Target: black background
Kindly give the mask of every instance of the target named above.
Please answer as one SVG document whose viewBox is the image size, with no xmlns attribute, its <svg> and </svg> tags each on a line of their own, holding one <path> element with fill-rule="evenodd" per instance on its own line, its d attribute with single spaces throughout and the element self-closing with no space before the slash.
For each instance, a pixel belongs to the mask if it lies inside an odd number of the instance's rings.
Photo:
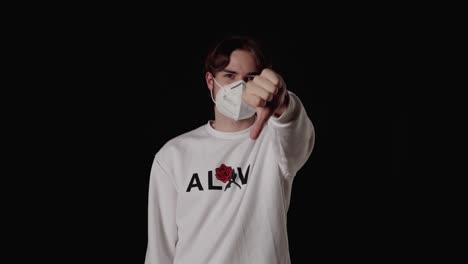
<svg viewBox="0 0 468 264">
<path fill-rule="evenodd" d="M 386 28 L 324 28 L 314 27 L 298 30 L 216 30 L 184 28 L 161 32 L 147 27 L 112 27 L 102 24 L 65 35 L 52 47 L 54 58 L 49 61 L 55 70 L 50 92 L 43 90 L 40 95 L 60 98 L 44 104 L 40 116 L 30 127 L 40 128 L 35 136 L 39 156 L 46 150 L 54 155 L 37 165 L 55 175 L 49 180 L 37 179 L 41 184 L 50 183 L 54 192 L 44 192 L 44 206 L 39 211 L 40 239 L 52 235 L 57 255 L 71 256 L 72 260 L 102 263 L 143 263 L 146 249 L 147 196 L 150 167 L 155 153 L 170 139 L 204 124 L 213 117 L 211 99 L 204 82 L 203 60 L 209 45 L 225 33 L 248 34 L 259 39 L 273 62 L 273 69 L 282 75 L 290 90 L 300 97 L 316 129 L 316 144 L 312 156 L 295 178 L 288 216 L 288 230 L 292 263 L 309 263 L 319 259 L 336 260 L 340 259 L 377 260 L 394 258 L 393 239 L 397 238 L 403 223 L 400 209 L 408 160 L 408 105 L 411 101 L 406 91 L 413 85 L 404 80 L 410 74 L 411 60 L 406 57 L 412 48 L 409 36 Z"/>
</svg>

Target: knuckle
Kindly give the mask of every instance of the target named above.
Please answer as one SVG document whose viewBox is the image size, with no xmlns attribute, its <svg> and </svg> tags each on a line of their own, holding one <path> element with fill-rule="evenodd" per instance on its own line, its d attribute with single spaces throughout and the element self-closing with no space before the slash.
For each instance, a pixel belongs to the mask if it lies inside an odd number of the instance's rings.
<svg viewBox="0 0 468 264">
<path fill-rule="evenodd" d="M 267 90 L 268 90 L 269 93 L 275 93 L 276 88 L 277 90 L 276 86 L 272 85 L 269 85 Z"/>
<path fill-rule="evenodd" d="M 280 83 L 279 78 L 278 79 L 275 75 L 272 79 L 272 83 L 276 86 L 274 87 L 278 87 Z"/>
<path fill-rule="evenodd" d="M 270 70 L 267 68 L 266 68 L 262 70 L 261 75 L 263 75 L 267 74 L 272 70 Z"/>
</svg>

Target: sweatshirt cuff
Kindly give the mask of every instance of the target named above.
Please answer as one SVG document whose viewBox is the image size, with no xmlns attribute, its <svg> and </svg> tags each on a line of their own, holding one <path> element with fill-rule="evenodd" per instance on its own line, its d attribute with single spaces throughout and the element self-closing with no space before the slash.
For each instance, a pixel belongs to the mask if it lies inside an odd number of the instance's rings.
<svg viewBox="0 0 468 264">
<path fill-rule="evenodd" d="M 295 94 L 289 91 L 288 90 L 289 98 L 289 102 L 288 106 L 284 112 L 278 117 L 275 117 L 273 114 L 270 118 L 270 120 L 273 124 L 277 125 L 280 125 L 288 123 L 296 119 L 296 115 L 298 114 L 296 110 L 297 102 L 298 98 Z"/>
</svg>

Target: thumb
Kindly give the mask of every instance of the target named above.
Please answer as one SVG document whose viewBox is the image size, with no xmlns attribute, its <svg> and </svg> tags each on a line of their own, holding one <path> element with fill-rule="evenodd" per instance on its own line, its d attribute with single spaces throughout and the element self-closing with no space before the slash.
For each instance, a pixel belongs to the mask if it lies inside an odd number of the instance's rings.
<svg viewBox="0 0 468 264">
<path fill-rule="evenodd" d="M 267 108 L 257 108 L 257 118 L 250 131 L 250 137 L 255 140 L 256 139 L 257 139 L 260 133 L 263 128 L 264 124 L 268 121 L 268 119 L 270 116 L 271 109 Z"/>
</svg>

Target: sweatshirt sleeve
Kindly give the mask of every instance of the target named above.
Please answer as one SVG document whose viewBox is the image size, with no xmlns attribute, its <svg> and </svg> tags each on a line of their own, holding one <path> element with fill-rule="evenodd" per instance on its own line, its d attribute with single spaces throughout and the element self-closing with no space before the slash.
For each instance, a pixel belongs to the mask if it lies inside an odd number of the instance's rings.
<svg viewBox="0 0 468 264">
<path fill-rule="evenodd" d="M 177 236 L 176 213 L 177 190 L 173 181 L 160 165 L 156 158 L 154 159 L 150 175 L 148 202 L 148 239 L 145 264 L 172 264 L 174 259 L 176 246 L 178 238 Z"/>
<path fill-rule="evenodd" d="M 287 176 L 294 176 L 297 172 L 305 163 L 311 154 L 315 141 L 315 132 L 314 127 L 305 110 L 299 98 L 293 93 L 289 91 L 289 104 L 287 109 L 278 117 L 272 116 L 269 120 L 269 124 L 273 129 L 275 137 L 275 146 L 279 154 L 279 166 Z"/>
</svg>

